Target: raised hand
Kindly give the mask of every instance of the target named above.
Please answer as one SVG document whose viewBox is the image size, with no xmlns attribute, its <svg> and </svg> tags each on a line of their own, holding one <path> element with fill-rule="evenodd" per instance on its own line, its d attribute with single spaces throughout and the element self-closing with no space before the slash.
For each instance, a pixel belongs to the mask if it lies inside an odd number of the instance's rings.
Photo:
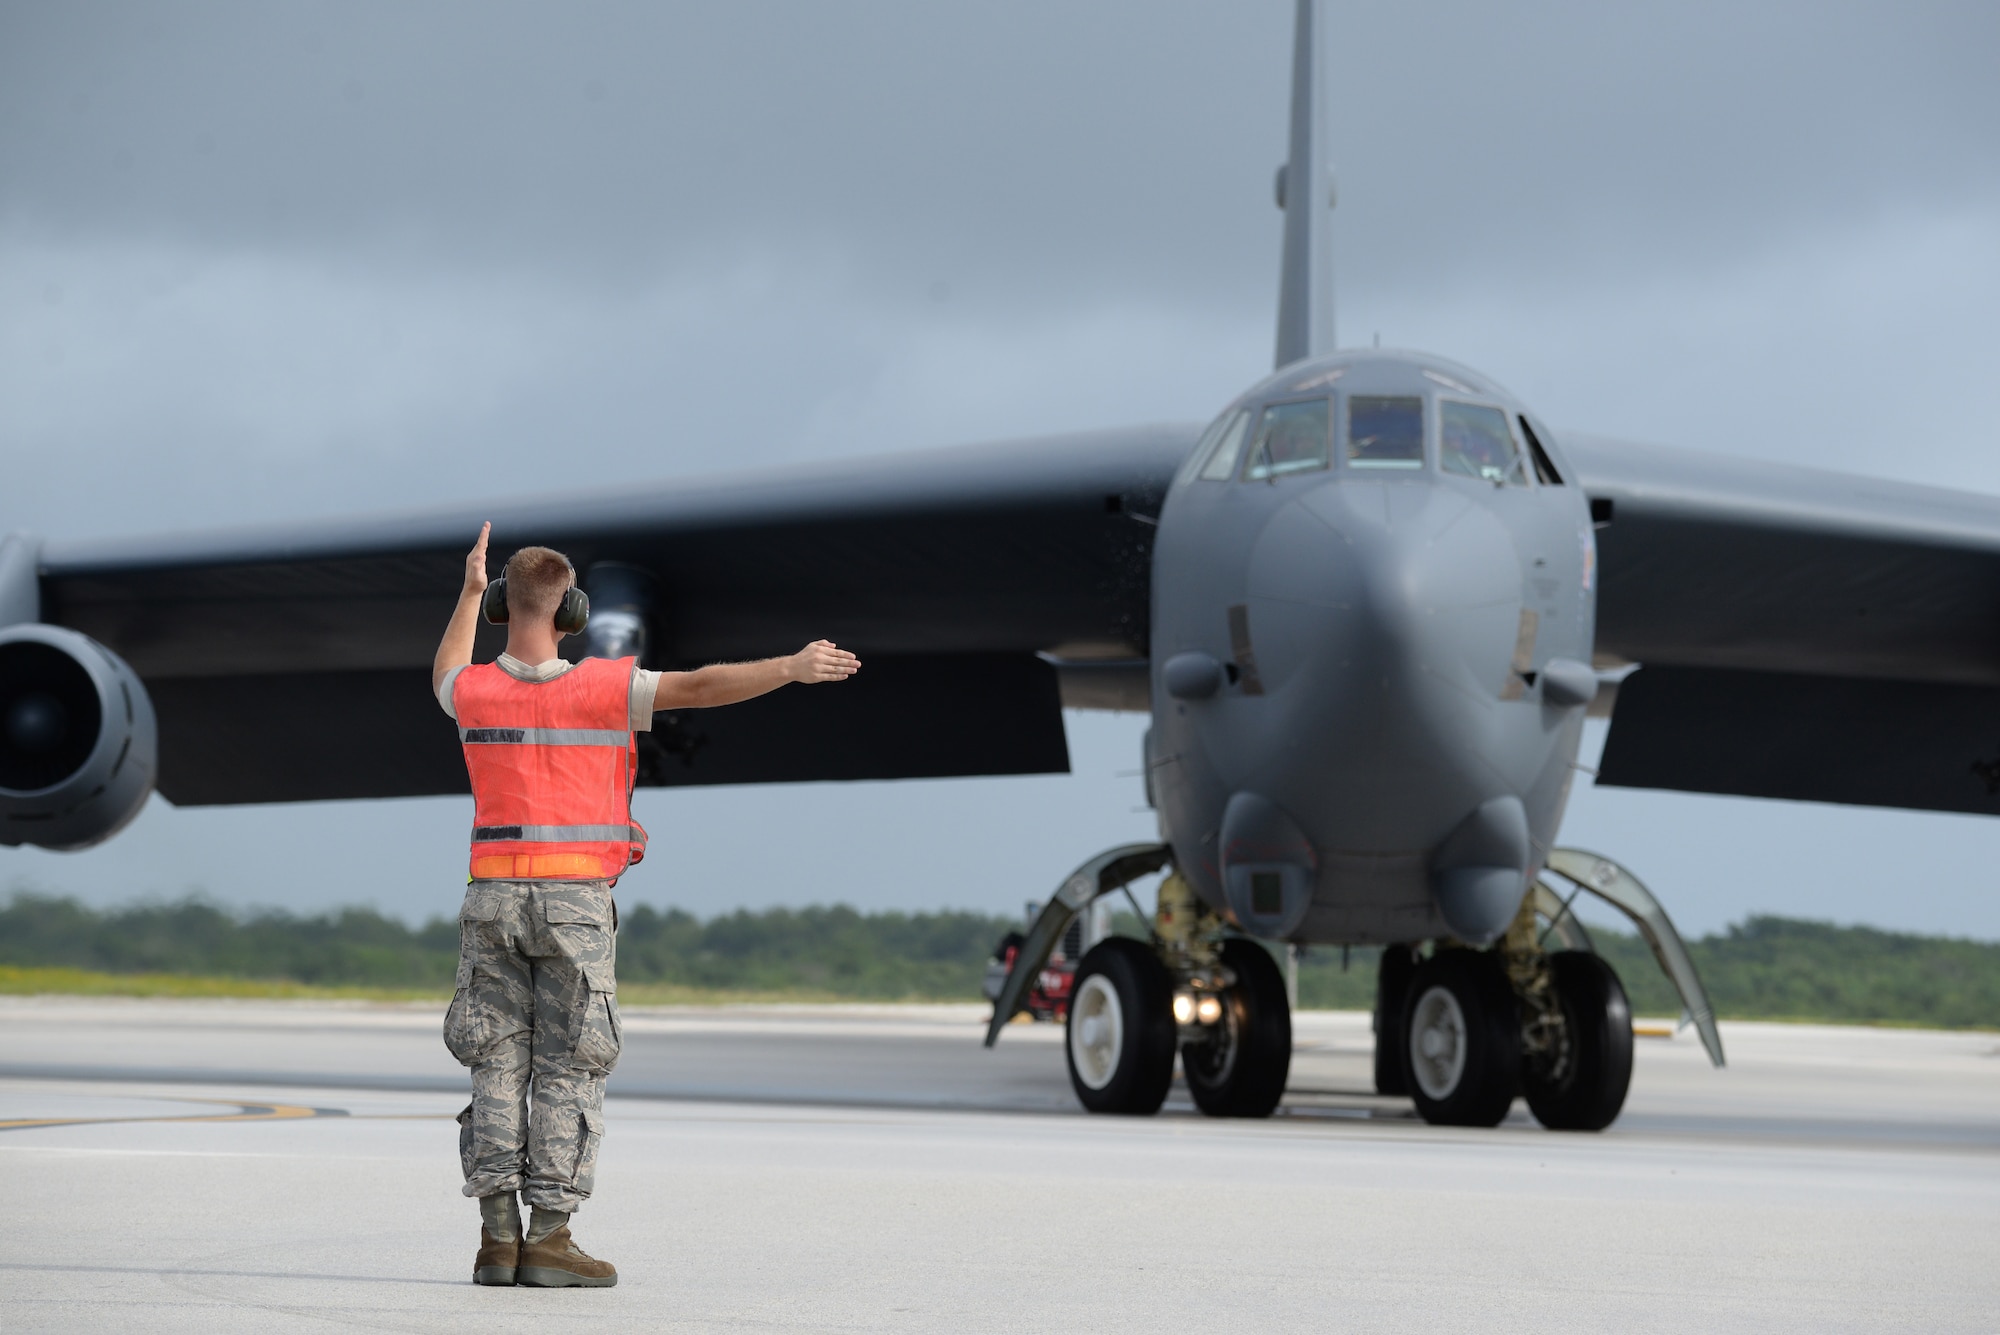
<svg viewBox="0 0 2000 1335">
<path fill-rule="evenodd" d="M 489 522 L 483 524 L 477 541 L 466 559 L 464 579 L 464 590 L 469 593 L 482 593 L 489 584 L 486 565 L 488 541 L 491 526 Z"/>
<path fill-rule="evenodd" d="M 859 671 L 861 664 L 855 655 L 839 648 L 830 641 L 820 640 L 806 646 L 788 660 L 788 675 L 792 681 L 807 683 L 842 681 Z"/>
</svg>

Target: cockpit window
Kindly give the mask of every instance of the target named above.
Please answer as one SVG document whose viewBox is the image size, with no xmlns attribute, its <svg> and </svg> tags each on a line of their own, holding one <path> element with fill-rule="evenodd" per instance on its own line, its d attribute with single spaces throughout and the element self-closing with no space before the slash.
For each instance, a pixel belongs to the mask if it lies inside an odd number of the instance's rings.
<svg viewBox="0 0 2000 1335">
<path fill-rule="evenodd" d="M 1202 479 L 1226 481 L 1234 476 L 1249 417 L 1247 410 L 1239 410 L 1218 421 L 1201 448 L 1211 451 L 1199 474 Z"/>
<path fill-rule="evenodd" d="M 1356 396 L 1349 397 L 1348 459 L 1351 467 L 1367 469 L 1386 468 L 1421 468 L 1423 461 L 1423 400 L 1415 396 Z"/>
<path fill-rule="evenodd" d="M 1443 471 L 1499 483 L 1526 484 L 1521 457 L 1505 414 L 1498 408 L 1449 400 L 1441 400 L 1441 458 Z"/>
<path fill-rule="evenodd" d="M 1330 417 L 1328 400 L 1313 400 L 1275 404 L 1265 409 L 1244 473 L 1245 480 L 1261 480 L 1299 472 L 1328 469 L 1330 462 Z"/>
</svg>

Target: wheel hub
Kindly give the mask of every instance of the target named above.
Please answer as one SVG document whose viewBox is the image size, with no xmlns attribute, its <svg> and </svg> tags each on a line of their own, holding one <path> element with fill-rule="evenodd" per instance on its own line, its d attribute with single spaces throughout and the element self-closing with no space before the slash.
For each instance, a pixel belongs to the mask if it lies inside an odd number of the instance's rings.
<svg viewBox="0 0 2000 1335">
<path fill-rule="evenodd" d="M 1085 980 L 1072 1000 L 1068 1037 L 1072 1061 L 1078 1078 L 1090 1089 L 1099 1090 L 1109 1085 L 1117 1070 L 1123 1047 L 1123 1023 L 1122 1008 L 1115 988 L 1102 974 L 1093 974 Z"/>
<path fill-rule="evenodd" d="M 1411 1011 L 1411 1074 L 1426 1096 L 1438 1100 L 1450 1098 L 1463 1076 L 1466 1062 L 1466 1018 L 1457 998 L 1445 987 L 1433 986 L 1418 997 Z"/>
</svg>

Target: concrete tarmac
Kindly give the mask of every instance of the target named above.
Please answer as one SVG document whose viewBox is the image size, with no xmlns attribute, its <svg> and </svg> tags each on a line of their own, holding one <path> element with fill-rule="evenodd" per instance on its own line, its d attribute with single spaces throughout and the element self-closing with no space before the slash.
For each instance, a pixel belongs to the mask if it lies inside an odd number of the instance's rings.
<svg viewBox="0 0 2000 1335">
<path fill-rule="evenodd" d="M 0 1330 L 466 1330 L 961 1330 L 2000 1331 L 2000 1036 L 1804 1026 L 1724 1025 L 1732 1065 L 1714 1072 L 1691 1036 L 1642 1040 L 1627 1114 L 1604 1135 L 1550 1135 L 1517 1112 L 1492 1132 L 1433 1129 L 1367 1088 L 1371 1043 L 1365 1014 L 1301 1014 L 1290 1092 L 1279 1117 L 1260 1123 L 1214 1122 L 1193 1113 L 1181 1088 L 1158 1119 L 1086 1118 L 1070 1096 L 1056 1027 L 1014 1025 L 992 1052 L 979 1048 L 979 1007 L 853 1007 L 627 1011 L 625 1056 L 612 1080 L 598 1194 L 575 1222 L 581 1244 L 620 1265 L 620 1286 L 600 1291 L 481 1290 L 467 1283 L 478 1222 L 458 1190 L 453 1115 L 465 1102 L 465 1075 L 441 1048 L 437 1005 L 0 999 L 0 1165 L 11 1187 L 0 1230 Z"/>
</svg>

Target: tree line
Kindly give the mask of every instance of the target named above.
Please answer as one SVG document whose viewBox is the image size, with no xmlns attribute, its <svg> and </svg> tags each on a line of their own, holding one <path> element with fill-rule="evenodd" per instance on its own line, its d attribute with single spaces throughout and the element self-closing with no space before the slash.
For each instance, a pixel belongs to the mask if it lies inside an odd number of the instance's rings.
<svg viewBox="0 0 2000 1335">
<path fill-rule="evenodd" d="M 1970 1027 L 2000 1028 L 2000 944 L 1909 934 L 1756 914 L 1721 931 L 1688 942 L 1688 948 L 1717 1014 L 1724 1018 L 1908 1024 L 1947 1028 Z M 1310 947 L 1299 964 L 1299 1003 L 1312 1008 L 1365 1009 L 1373 1006 L 1378 951 L 1357 947 L 1344 959 L 1339 947 Z M 1674 1018 L 1681 1010 L 1679 997 L 1638 936 L 1592 927 L 1591 941 L 1622 981 L 1635 1014 Z"/>
<path fill-rule="evenodd" d="M 415 928 L 362 907 L 314 915 L 226 909 L 198 898 L 94 910 L 68 898 L 22 893 L 0 906 L 0 964 L 33 969 L 59 966 L 113 975 L 159 974 L 344 986 L 448 990 L 455 974 L 458 924 L 440 917 Z M 622 907 L 617 954 L 620 981 L 712 991 L 807 994 L 867 1000 L 974 1000 L 995 943 L 1019 920 L 964 911 L 863 913 L 844 906 L 739 911 L 704 920 L 676 908 Z M 1906 1023 L 1947 1027 L 2000 1027 L 2000 945 L 1758 915 L 1688 944 L 1718 1012 L 1723 1017 Z M 1313 946 L 1299 960 L 1299 993 L 1303 1006 L 1362 1009 L 1372 1007 L 1377 951 Z M 1593 929 L 1594 943 L 1623 979 L 1636 1013 L 1672 1016 L 1679 1002 L 1638 937 Z M 1141 932 L 1136 917 L 1122 914 L 1120 930 Z"/>
</svg>

